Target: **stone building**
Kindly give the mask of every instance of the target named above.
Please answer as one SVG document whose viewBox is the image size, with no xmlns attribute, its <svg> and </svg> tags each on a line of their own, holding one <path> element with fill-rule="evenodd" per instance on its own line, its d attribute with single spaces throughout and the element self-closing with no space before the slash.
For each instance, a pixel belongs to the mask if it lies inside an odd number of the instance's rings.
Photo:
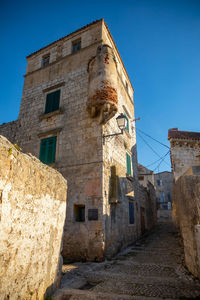
<svg viewBox="0 0 200 300">
<path fill-rule="evenodd" d="M 105 256 L 109 257 L 138 238 L 141 233 L 141 225 L 140 212 L 143 208 L 139 200 L 136 141 L 134 116 L 133 88 L 116 46 L 105 22 L 101 19 L 86 26 L 27 56 L 27 70 L 25 76 L 23 92 L 18 120 L 0 126 L 0 133 L 13 142 L 18 144 L 25 152 L 30 152 L 43 162 L 57 169 L 68 181 L 68 197 L 63 247 L 63 255 L 66 259 L 75 260 L 92 260 L 101 261 Z M 116 120 L 120 113 L 124 115 L 127 121 L 123 134 L 116 136 L 104 137 L 114 133 L 120 133 Z M 148 217 L 144 214 L 144 223 Z"/>
<path fill-rule="evenodd" d="M 174 175 L 175 181 L 173 189 L 173 205 L 172 212 L 173 218 L 176 224 L 180 229 L 183 240 L 185 259 L 186 265 L 191 273 L 200 279 L 200 204 L 200 132 L 180 131 L 176 128 L 168 130 L 168 138 L 170 142 L 171 160 L 173 173 Z"/>
<path fill-rule="evenodd" d="M 178 128 L 172 128 L 174 129 L 169 129 L 168 134 L 168 140 L 170 141 L 171 161 L 172 168 L 175 180 L 177 180 L 188 168 L 192 166 L 199 165 L 200 163 L 200 132 L 179 131 Z"/>
<path fill-rule="evenodd" d="M 157 201 L 157 206 L 158 210 L 157 212 L 158 218 L 171 218 L 172 198 L 173 182 L 174 180 L 173 173 L 168 171 L 165 171 L 154 174 L 155 184 L 156 197 Z"/>
<path fill-rule="evenodd" d="M 140 164 L 138 164 L 138 177 L 139 183 L 145 187 L 149 186 L 148 185 L 148 181 L 149 182 L 153 185 L 154 185 L 154 172 L 151 170 L 147 168 Z"/>
<path fill-rule="evenodd" d="M 156 193 L 157 203 L 159 204 L 159 208 L 164 209 L 171 209 L 172 198 L 173 182 L 173 173 L 168 171 L 165 171 L 161 172 L 154 174 L 155 184 Z"/>
</svg>

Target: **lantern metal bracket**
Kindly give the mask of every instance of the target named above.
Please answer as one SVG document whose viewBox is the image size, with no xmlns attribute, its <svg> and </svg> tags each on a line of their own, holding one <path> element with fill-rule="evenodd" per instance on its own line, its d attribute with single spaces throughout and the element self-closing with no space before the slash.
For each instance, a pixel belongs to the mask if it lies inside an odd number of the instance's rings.
<svg viewBox="0 0 200 300">
<path fill-rule="evenodd" d="M 105 145 L 105 139 L 108 137 L 117 136 L 123 134 L 124 129 L 121 129 L 121 132 L 113 134 L 105 135 L 103 135 L 103 145 Z"/>
</svg>

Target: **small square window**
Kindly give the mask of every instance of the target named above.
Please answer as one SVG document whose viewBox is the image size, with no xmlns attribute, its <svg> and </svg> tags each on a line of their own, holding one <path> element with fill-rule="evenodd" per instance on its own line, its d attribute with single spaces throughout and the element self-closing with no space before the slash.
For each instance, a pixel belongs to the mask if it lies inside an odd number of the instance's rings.
<svg viewBox="0 0 200 300">
<path fill-rule="evenodd" d="M 129 201 L 129 224 L 134 224 L 134 203 L 131 201 Z"/>
<path fill-rule="evenodd" d="M 157 186 L 162 186 L 162 180 L 157 180 Z"/>
<path fill-rule="evenodd" d="M 74 205 L 74 218 L 76 222 L 85 222 L 85 205 Z"/>
<path fill-rule="evenodd" d="M 48 55 L 44 55 L 42 58 L 42 62 L 41 66 L 44 67 L 48 65 L 49 65 L 50 61 L 50 54 L 46 54 Z"/>
<path fill-rule="evenodd" d="M 77 40 L 72 42 L 72 53 L 75 53 L 81 49 L 81 39 L 79 39 Z"/>
<path fill-rule="evenodd" d="M 52 92 L 46 95 L 46 101 L 45 110 L 45 114 L 55 111 L 59 109 L 60 99 L 60 90 L 59 90 Z"/>
<path fill-rule="evenodd" d="M 56 144 L 57 137 L 55 136 L 52 137 L 43 139 L 42 139 L 40 143 L 40 153 L 39 157 L 40 161 L 41 161 L 46 164 L 50 164 L 55 162 Z"/>
</svg>

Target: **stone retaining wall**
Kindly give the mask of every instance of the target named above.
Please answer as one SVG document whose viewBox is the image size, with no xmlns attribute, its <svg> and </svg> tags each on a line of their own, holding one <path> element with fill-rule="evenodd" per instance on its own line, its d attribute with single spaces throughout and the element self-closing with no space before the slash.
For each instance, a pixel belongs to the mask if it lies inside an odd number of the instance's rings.
<svg viewBox="0 0 200 300">
<path fill-rule="evenodd" d="M 199 247 L 200 233 L 199 227 L 200 221 L 200 175 L 182 175 L 176 182 L 174 186 L 173 203 L 173 216 L 176 222 L 180 227 L 181 233 L 183 238 L 185 257 L 185 261 L 188 268 L 191 273 L 196 276 L 200 278 L 200 249 L 197 248 Z"/>
<path fill-rule="evenodd" d="M 32 299 L 37 300 L 44 299 L 44 295 L 50 294 L 59 284 L 62 261 L 60 254 L 61 250 L 61 244 L 66 211 L 66 192 L 67 188 L 66 181 L 57 171 L 43 164 L 36 158 L 30 155 L 23 154 L 19 151 L 5 138 L 0 135 L 0 220 L 1 224 L 0 243 L 0 276 L 1 280 L 0 291 L 0 300 Z"/>
</svg>

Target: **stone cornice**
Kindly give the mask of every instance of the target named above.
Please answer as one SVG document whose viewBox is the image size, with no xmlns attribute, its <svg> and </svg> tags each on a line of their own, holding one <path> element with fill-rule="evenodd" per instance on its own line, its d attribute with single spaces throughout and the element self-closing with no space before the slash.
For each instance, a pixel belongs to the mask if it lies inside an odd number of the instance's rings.
<svg viewBox="0 0 200 300">
<path fill-rule="evenodd" d="M 190 146 L 192 145 L 193 146 L 200 147 L 200 140 L 190 139 L 191 140 L 187 139 L 178 139 L 172 138 L 174 139 L 170 139 L 170 143 L 171 147 L 173 147 L 177 145 L 182 146 L 186 146 L 186 147 L 190 145 Z"/>
</svg>

